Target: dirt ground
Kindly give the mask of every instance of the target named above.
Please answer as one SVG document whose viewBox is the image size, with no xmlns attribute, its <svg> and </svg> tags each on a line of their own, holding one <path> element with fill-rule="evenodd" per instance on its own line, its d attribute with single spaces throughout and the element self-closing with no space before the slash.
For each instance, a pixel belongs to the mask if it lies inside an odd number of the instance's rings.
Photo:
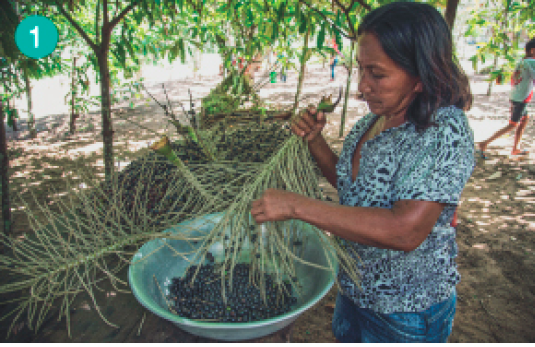
<svg viewBox="0 0 535 347">
<path fill-rule="evenodd" d="M 457 232 L 459 251 L 457 261 L 462 278 L 458 288 L 458 302 L 451 342 L 535 342 L 535 282 L 533 278 L 535 262 L 535 166 L 530 155 L 519 159 L 508 157 L 514 136 L 510 135 L 490 145 L 490 160 L 478 159 L 478 164 L 462 195 Z M 93 167 L 96 174 L 102 175 L 103 169 L 99 114 L 88 114 L 78 120 L 78 132 L 74 135 L 67 135 L 68 120 L 66 115 L 54 115 L 38 119 L 38 139 L 28 140 L 25 122 L 20 122 L 21 131 L 10 134 L 12 189 L 15 194 L 30 202 L 32 192 L 40 203 L 52 206 L 65 188 L 63 182 L 66 177 L 74 178 L 76 167 Z M 48 320 L 37 334 L 30 333 L 23 323 L 19 325 L 10 341 L 41 342 L 212 342 L 187 333 L 144 309 L 131 294 L 103 295 L 100 301 L 101 308 L 110 321 L 120 325 L 119 329 L 110 328 L 98 317 L 86 298 L 80 297 L 71 315 L 72 338 L 67 337 L 64 321 L 57 322 L 55 317 Z M 164 131 L 173 136 L 173 128 L 167 127 L 163 112 L 151 99 L 137 100 L 134 110 L 125 109 L 115 113 L 115 146 L 119 168 L 126 166 L 132 159 L 146 151 L 149 143 L 158 139 Z M 336 291 L 334 287 L 318 304 L 299 317 L 291 327 L 256 342 L 333 342 L 334 338 L 330 328 Z M 507 87 L 498 86 L 491 97 L 486 96 L 485 76 L 473 75 L 471 79 L 475 97 L 473 109 L 468 114 L 477 142 L 487 137 L 508 121 Z M 346 75 L 343 67 L 338 68 L 336 82 L 330 82 L 329 69 L 317 65 L 309 67 L 303 91 L 311 98 L 301 104 L 316 103 L 320 95 L 334 93 L 339 84 L 345 87 Z M 219 75 L 193 80 L 182 80 L 165 84 L 171 100 L 178 112 L 177 100 L 186 101 L 188 87 L 197 101 L 220 81 Z M 287 83 L 269 83 L 261 89 L 261 97 L 272 103 L 284 105 L 292 102 L 297 83 L 297 75 L 289 71 Z M 356 84 L 354 80 L 344 135 L 367 110 L 365 103 L 355 98 Z M 331 145 L 337 150 L 341 149 L 343 137 L 339 138 L 341 106 L 331 117 L 325 132 Z M 28 230 L 28 223 L 23 216 L 22 208 L 16 198 L 13 204 L 16 234 Z M 531 120 L 524 136 L 524 148 L 535 150 L 532 138 L 535 130 Z M 149 85 L 149 91 L 164 101 L 161 84 Z M 336 191 L 324 181 L 322 185 L 326 193 L 337 201 Z M 124 121 L 121 117 L 141 124 L 153 132 Z M 5 332 L 6 324 L 2 323 L 1 332 Z"/>
</svg>

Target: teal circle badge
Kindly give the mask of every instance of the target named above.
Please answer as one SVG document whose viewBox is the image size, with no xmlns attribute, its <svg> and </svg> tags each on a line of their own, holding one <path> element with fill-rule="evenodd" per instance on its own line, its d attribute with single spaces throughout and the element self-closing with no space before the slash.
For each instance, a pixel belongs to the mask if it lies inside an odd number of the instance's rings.
<svg viewBox="0 0 535 347">
<path fill-rule="evenodd" d="M 57 28 L 51 20 L 45 17 L 37 15 L 30 16 L 21 21 L 17 27 L 15 34 L 15 41 L 17 46 L 22 53 L 28 57 L 35 59 L 39 59 L 50 55 L 55 49 L 57 45 L 59 36 Z"/>
</svg>

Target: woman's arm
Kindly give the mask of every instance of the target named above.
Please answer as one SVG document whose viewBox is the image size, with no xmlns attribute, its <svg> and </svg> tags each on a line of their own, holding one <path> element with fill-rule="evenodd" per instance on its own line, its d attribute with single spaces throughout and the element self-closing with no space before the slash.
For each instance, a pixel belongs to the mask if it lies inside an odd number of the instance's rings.
<svg viewBox="0 0 535 347">
<path fill-rule="evenodd" d="M 253 201 L 251 213 L 257 223 L 261 224 L 267 221 L 281 221 L 291 219 L 298 219 L 334 234 L 344 239 L 362 244 L 380 248 L 407 251 L 411 251 L 417 248 L 427 237 L 436 223 L 445 205 L 437 202 L 416 200 L 401 200 L 394 203 L 391 209 L 371 207 L 356 207 L 339 205 L 309 198 L 299 194 L 275 189 L 267 189 L 259 200 Z"/>
<path fill-rule="evenodd" d="M 303 197 L 303 203 L 296 206 L 294 210 L 294 218 L 307 222 L 332 233 L 344 239 L 362 244 L 380 248 L 411 251 L 417 248 L 428 236 L 438 219 L 445 205 L 437 202 L 413 200 L 402 200 L 394 203 L 391 209 L 368 207 L 354 207 L 332 204 L 309 198 Z"/>
<path fill-rule="evenodd" d="M 323 136 L 320 133 L 313 141 L 309 141 L 308 144 L 309 150 L 319 167 L 323 175 L 334 188 L 337 188 L 337 182 L 336 165 L 338 161 L 338 157 L 332 150 L 327 143 Z"/>
</svg>

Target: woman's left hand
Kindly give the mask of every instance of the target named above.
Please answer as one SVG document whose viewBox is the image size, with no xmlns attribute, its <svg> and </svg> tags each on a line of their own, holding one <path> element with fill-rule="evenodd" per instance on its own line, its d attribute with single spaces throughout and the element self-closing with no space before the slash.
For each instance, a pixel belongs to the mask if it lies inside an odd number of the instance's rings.
<svg viewBox="0 0 535 347">
<path fill-rule="evenodd" d="M 282 190 L 274 189 L 271 188 L 266 190 L 260 198 L 252 202 L 251 214 L 257 223 L 259 224 L 270 221 L 282 221 L 295 218 L 295 208 L 307 198 L 299 194 L 294 193 Z"/>
</svg>

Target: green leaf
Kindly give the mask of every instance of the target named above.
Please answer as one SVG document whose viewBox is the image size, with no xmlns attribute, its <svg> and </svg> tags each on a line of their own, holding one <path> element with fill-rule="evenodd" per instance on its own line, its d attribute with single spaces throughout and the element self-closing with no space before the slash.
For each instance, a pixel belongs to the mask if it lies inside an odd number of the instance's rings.
<svg viewBox="0 0 535 347">
<path fill-rule="evenodd" d="M 310 28 L 310 37 L 313 37 L 315 35 L 315 31 L 317 26 L 316 25 L 312 25 L 311 23 Z"/>
<path fill-rule="evenodd" d="M 126 40 L 125 39 L 124 43 L 133 61 L 137 64 L 139 63 L 137 58 L 133 47 L 130 41 Z"/>
<path fill-rule="evenodd" d="M 469 24 L 471 25 L 468 25 L 468 28 L 464 35 L 464 37 L 473 36 L 473 25 Z"/>
<path fill-rule="evenodd" d="M 279 35 L 279 29 L 278 29 L 279 27 L 277 23 L 273 23 L 272 33 L 271 38 L 273 41 L 277 39 Z"/>
<path fill-rule="evenodd" d="M 325 39 L 326 22 L 323 22 L 321 28 L 317 37 L 317 48 L 322 50 Z"/>
<path fill-rule="evenodd" d="M 249 23 L 246 24 L 248 24 L 247 27 L 251 27 L 253 20 L 254 19 L 253 14 L 250 8 L 247 8 L 247 18 Z"/>
<path fill-rule="evenodd" d="M 474 71 L 477 71 L 478 60 L 478 56 L 476 55 L 473 56 L 468 59 L 472 62 L 472 67 Z"/>
<path fill-rule="evenodd" d="M 182 64 L 183 62 L 184 64 L 186 59 L 185 52 L 185 48 L 184 41 L 185 40 L 181 39 L 179 41 L 179 52 Z"/>
<path fill-rule="evenodd" d="M 302 21 L 299 26 L 299 32 L 300 34 L 304 34 L 307 28 L 307 22 L 306 18 L 302 18 Z"/>
<path fill-rule="evenodd" d="M 504 72 L 500 69 L 501 70 L 496 70 L 491 72 L 489 76 L 491 80 L 492 79 L 496 79 L 497 77 L 502 75 L 503 73 Z"/>
<path fill-rule="evenodd" d="M 282 2 L 277 12 L 278 23 L 279 22 L 281 22 L 283 20 L 286 7 L 287 3 L 286 2 Z"/>
<path fill-rule="evenodd" d="M 15 122 L 14 120 L 19 118 L 18 111 L 17 109 L 12 109 L 8 111 L 7 124 L 9 127 L 13 127 L 13 126 Z"/>
<path fill-rule="evenodd" d="M 339 10 L 337 10 L 337 13 L 335 21 L 335 25 L 338 27 L 342 26 L 341 25 L 341 11 Z"/>
<path fill-rule="evenodd" d="M 119 62 L 123 68 L 126 68 L 126 63 L 125 50 L 123 45 L 119 44 L 118 46 L 117 44 L 117 57 Z"/>
</svg>

